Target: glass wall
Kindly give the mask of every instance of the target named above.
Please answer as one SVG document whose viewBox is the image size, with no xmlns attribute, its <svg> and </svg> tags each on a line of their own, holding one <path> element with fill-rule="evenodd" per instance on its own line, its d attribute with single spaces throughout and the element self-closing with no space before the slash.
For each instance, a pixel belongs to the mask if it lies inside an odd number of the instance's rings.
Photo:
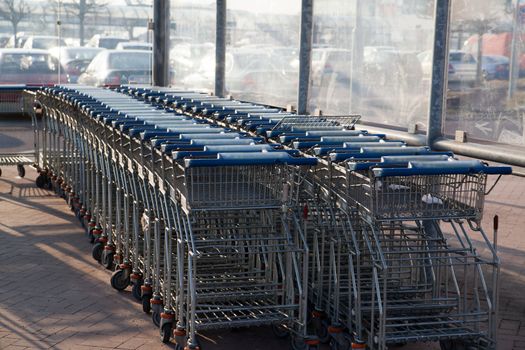
<svg viewBox="0 0 525 350">
<path fill-rule="evenodd" d="M 99 86 L 151 82 L 152 37 L 147 25 L 152 16 L 152 0 L 117 0 L 113 1 L 87 0 L 81 3 L 77 0 L 15 0 L 15 9 L 8 9 L 6 1 L 0 2 L 0 84 L 35 84 L 80 83 Z M 14 48 L 24 48 L 25 52 L 5 50 Z M 124 50 L 139 50 L 133 53 Z M 112 53 L 108 50 L 118 49 Z"/>
<path fill-rule="evenodd" d="M 525 1 L 497 0 L 453 0 L 451 28 L 450 33 L 449 71 L 448 76 L 447 107 L 444 133 L 453 136 L 457 130 L 465 131 L 470 140 L 483 140 L 518 145 L 525 145 L 524 120 L 525 106 L 525 51 L 523 27 L 525 20 Z"/>
<path fill-rule="evenodd" d="M 376 0 L 370 1 L 346 0 L 314 0 L 314 29 L 309 110 L 321 109 L 324 114 L 345 114 L 352 113 L 361 114 L 366 121 L 405 129 L 416 124 L 420 130 L 424 130 L 428 113 L 430 92 L 429 88 L 433 42 L 434 12 L 434 0 Z"/>
<path fill-rule="evenodd" d="M 227 25 L 226 78 L 226 92 L 236 98 L 278 106 L 295 105 L 297 100 L 299 57 L 300 9 L 301 0 L 250 0 L 228 0 Z"/>
<path fill-rule="evenodd" d="M 215 41 L 216 19 L 216 0 L 211 0 L 182 2 L 178 1 L 171 1 L 170 13 L 171 17 L 170 54 L 170 65 L 174 79 L 172 84 L 177 87 L 195 90 L 214 91 L 215 69 Z"/>
</svg>

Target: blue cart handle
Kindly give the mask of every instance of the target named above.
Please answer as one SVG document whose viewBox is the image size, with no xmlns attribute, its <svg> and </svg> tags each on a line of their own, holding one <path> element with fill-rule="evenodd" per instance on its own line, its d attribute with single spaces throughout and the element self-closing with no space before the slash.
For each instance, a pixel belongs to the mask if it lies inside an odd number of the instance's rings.
<svg viewBox="0 0 525 350">
<path fill-rule="evenodd" d="M 294 157 L 285 152 L 257 152 L 253 153 L 219 153 L 215 159 L 185 159 L 185 168 L 202 167 L 235 166 L 258 165 L 276 165 L 281 164 L 296 165 L 315 166 L 317 163 L 317 159 L 312 157 Z"/>
<path fill-rule="evenodd" d="M 512 174 L 512 168 L 507 166 L 490 166 L 478 160 L 473 160 L 471 161 L 442 161 L 428 162 L 414 161 L 409 163 L 407 168 L 389 168 L 373 169 L 374 176 L 378 177 L 399 176 L 428 175 L 462 174 L 481 174 L 497 175 Z"/>
</svg>

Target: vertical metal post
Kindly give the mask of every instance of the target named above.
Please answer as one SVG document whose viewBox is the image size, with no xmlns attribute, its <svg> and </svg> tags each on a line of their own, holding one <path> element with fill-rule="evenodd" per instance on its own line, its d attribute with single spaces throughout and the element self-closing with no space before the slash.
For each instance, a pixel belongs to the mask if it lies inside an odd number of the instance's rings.
<svg viewBox="0 0 525 350">
<path fill-rule="evenodd" d="M 62 49 L 61 45 L 62 39 L 61 18 L 61 13 L 62 7 L 61 0 L 58 0 L 58 4 L 57 21 L 56 23 L 57 27 L 58 44 L 57 46 L 59 47 L 58 52 L 58 61 L 59 63 L 57 69 L 58 67 L 58 78 L 57 80 L 58 84 L 61 84 L 61 73 L 62 75 L 61 68 L 61 57 Z"/>
<path fill-rule="evenodd" d="M 359 114 L 361 91 L 360 85 L 364 82 L 361 78 L 361 70 L 363 66 L 364 47 L 363 36 L 363 1 L 356 0 L 355 11 L 355 19 L 352 34 L 352 56 L 350 77 L 351 75 L 350 84 L 350 101 L 349 112 Z"/>
<path fill-rule="evenodd" d="M 477 58 L 476 71 L 476 82 L 478 86 L 482 86 L 481 85 L 483 81 L 483 71 L 482 67 L 483 57 L 483 37 L 485 24 L 480 21 L 478 30 L 478 42 L 477 55 L 476 60 Z"/>
<path fill-rule="evenodd" d="M 153 73 L 153 85 L 158 86 L 166 86 L 170 84 L 169 69 L 169 51 L 170 21 L 170 0 L 154 0 L 153 9 Z"/>
<path fill-rule="evenodd" d="M 427 121 L 428 128 L 426 138 L 427 145 L 431 147 L 436 140 L 442 136 L 442 129 L 444 116 L 446 109 L 446 96 L 448 73 L 448 42 L 450 22 L 450 0 L 436 0 L 435 11 L 435 24 L 432 67 L 431 89 L 430 102 L 430 109 Z"/>
<path fill-rule="evenodd" d="M 517 84 L 519 77 L 520 65 L 521 57 L 521 23 L 520 4 L 520 0 L 516 0 L 516 5 L 513 20 L 512 36 L 511 47 L 510 68 L 510 72 L 508 92 L 508 98 L 510 99 L 514 97 L 515 92 L 517 88 Z"/>
<path fill-rule="evenodd" d="M 225 70 L 226 48 L 226 39 L 227 7 L 227 0 L 217 0 L 216 5 L 216 55 L 215 78 L 215 96 L 224 97 L 225 93 Z"/>
<path fill-rule="evenodd" d="M 311 58 L 313 35 L 313 0 L 302 0 L 301 10 L 300 37 L 299 64 L 299 84 L 298 89 L 297 110 L 298 114 L 306 114 L 308 108 L 309 88 L 311 64 Z"/>
</svg>

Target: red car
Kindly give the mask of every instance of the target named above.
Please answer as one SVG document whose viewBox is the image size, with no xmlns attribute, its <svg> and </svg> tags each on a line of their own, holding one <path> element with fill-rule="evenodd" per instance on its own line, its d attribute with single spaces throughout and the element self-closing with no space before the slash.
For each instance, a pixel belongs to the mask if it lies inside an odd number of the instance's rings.
<svg viewBox="0 0 525 350">
<path fill-rule="evenodd" d="M 0 84 L 51 85 L 59 83 L 68 83 L 66 72 L 62 69 L 59 76 L 59 63 L 57 59 L 52 56 L 45 50 L 31 49 L 0 49 Z"/>
</svg>

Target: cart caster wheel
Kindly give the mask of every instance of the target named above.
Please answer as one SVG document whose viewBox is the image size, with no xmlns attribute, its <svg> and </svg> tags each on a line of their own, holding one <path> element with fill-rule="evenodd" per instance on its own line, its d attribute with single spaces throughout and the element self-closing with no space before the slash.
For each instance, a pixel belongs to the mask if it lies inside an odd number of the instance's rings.
<svg viewBox="0 0 525 350">
<path fill-rule="evenodd" d="M 134 298 L 138 301 L 142 301 L 142 294 L 141 289 L 143 282 L 142 284 L 142 280 L 137 280 L 137 282 L 133 283 L 132 288 L 132 294 Z M 148 298 L 148 302 L 149 304 L 149 300 Z"/>
<path fill-rule="evenodd" d="M 271 328 L 273 333 L 276 337 L 280 339 L 284 339 L 288 337 L 290 334 L 288 330 L 286 328 L 279 324 L 272 324 L 272 326 Z"/>
<path fill-rule="evenodd" d="M 104 244 L 100 242 L 93 244 L 92 252 L 92 256 L 96 261 L 101 262 L 103 250 L 104 250 Z"/>
<path fill-rule="evenodd" d="M 43 188 L 46 186 L 46 179 L 42 174 L 38 175 L 35 181 L 37 187 L 42 189 Z"/>
<path fill-rule="evenodd" d="M 109 270 L 113 267 L 113 263 L 114 259 L 113 260 L 114 255 L 114 252 L 112 251 L 104 251 L 102 254 L 101 262 L 104 267 Z"/>
<path fill-rule="evenodd" d="M 443 340 L 441 341 L 440 342 L 440 346 L 441 350 L 467 350 L 466 343 L 461 340 Z"/>
<path fill-rule="evenodd" d="M 143 312 L 148 313 L 152 312 L 151 311 L 151 305 L 150 301 L 151 295 L 145 295 L 141 297 L 142 305 Z M 158 316 L 159 318 L 160 319 L 160 314 L 158 314 Z M 155 323 L 155 319 L 153 319 L 154 324 Z M 160 320 L 159 321 L 159 325 L 160 324 Z"/>
<path fill-rule="evenodd" d="M 160 312 L 153 311 L 152 314 L 152 320 L 153 324 L 157 327 L 161 327 L 160 326 L 161 319 Z"/>
<path fill-rule="evenodd" d="M 330 349 L 331 350 L 342 350 L 342 348 L 336 340 L 332 339 L 331 339 L 329 343 Z"/>
<path fill-rule="evenodd" d="M 169 343 L 172 335 L 172 323 L 165 323 L 160 329 L 160 333 L 161 341 L 164 343 Z"/>
<path fill-rule="evenodd" d="M 25 167 L 23 165 L 19 164 L 17 166 L 17 172 L 19 177 L 24 178 L 26 173 L 25 171 Z"/>
<path fill-rule="evenodd" d="M 186 345 L 187 346 L 182 349 L 186 350 L 201 350 L 201 349 L 200 345 L 196 344 L 192 344 L 190 343 Z"/>
<path fill-rule="evenodd" d="M 290 345 L 290 349 L 293 350 L 306 350 L 308 349 L 307 346 L 304 341 L 301 337 L 293 336 Z"/>
<path fill-rule="evenodd" d="M 315 333 L 321 343 L 326 344 L 328 344 L 331 338 L 331 336 L 328 331 L 328 326 L 325 321 L 321 321 L 318 327 L 315 328 Z"/>
<path fill-rule="evenodd" d="M 294 350 L 304 350 L 315 349 L 319 349 L 319 340 L 315 337 L 309 337 L 305 338 L 301 336 L 294 335 L 291 339 L 291 349 Z"/>
<path fill-rule="evenodd" d="M 130 278 L 128 274 L 127 276 L 126 271 L 122 270 L 117 270 L 112 274 L 111 279 L 111 286 L 115 289 L 119 291 L 122 291 L 128 287 L 130 283 Z"/>
</svg>

